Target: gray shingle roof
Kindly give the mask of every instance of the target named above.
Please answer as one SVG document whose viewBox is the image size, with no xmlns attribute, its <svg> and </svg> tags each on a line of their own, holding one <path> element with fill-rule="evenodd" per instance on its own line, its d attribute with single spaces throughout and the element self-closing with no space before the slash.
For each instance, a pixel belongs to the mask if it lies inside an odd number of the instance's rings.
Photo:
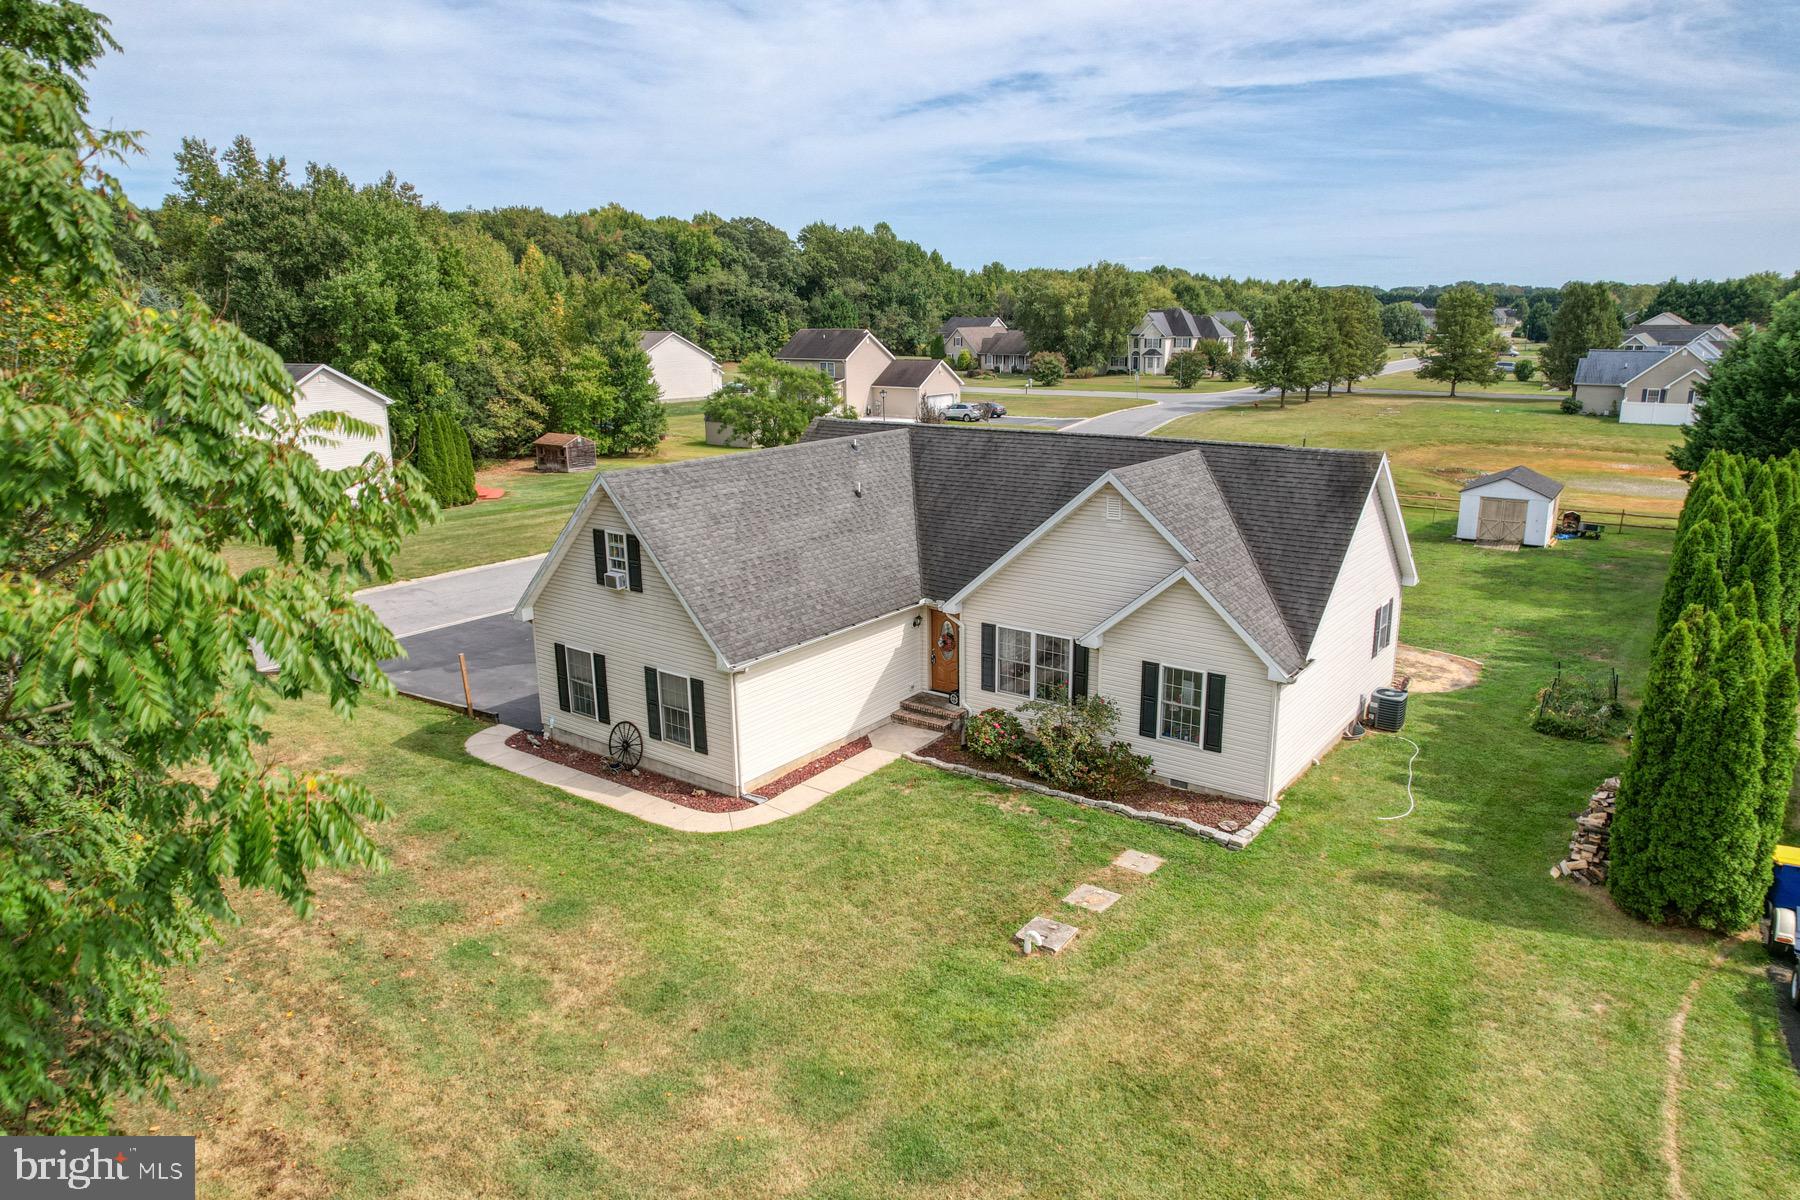
<svg viewBox="0 0 1800 1200">
<path fill-rule="evenodd" d="M 1200 339 L 1207 339 L 1224 341 L 1233 336 L 1231 330 L 1222 322 L 1210 315 L 1197 317 L 1195 322 L 1196 330 L 1195 336 Z"/>
<path fill-rule="evenodd" d="M 1147 321 L 1164 336 L 1181 337 L 1193 337 L 1206 336 L 1199 333 L 1198 321 L 1193 314 L 1184 308 L 1177 307 L 1152 310 L 1147 313 Z"/>
<path fill-rule="evenodd" d="M 949 317 L 940 327 L 940 334 L 947 338 L 957 329 L 984 328 L 1005 328 L 1004 323 L 999 317 Z"/>
<path fill-rule="evenodd" d="M 998 332 L 993 336 L 984 341 L 981 347 L 981 353 L 999 355 L 1016 355 L 1029 353 L 1028 341 L 1023 330 L 1007 330 Z"/>
<path fill-rule="evenodd" d="M 640 333 L 638 341 L 640 349 L 647 352 L 664 340 L 673 335 L 673 331 L 665 330 L 653 330 Z"/>
<path fill-rule="evenodd" d="M 874 386 L 915 388 L 922 385 L 940 363 L 938 359 L 926 357 L 904 357 L 897 359 L 886 367 L 874 382 Z"/>
<path fill-rule="evenodd" d="M 1610 386 L 1621 386 L 1653 366 L 1676 349 L 1668 347 L 1657 347 L 1626 350 L 1591 350 L 1578 362 L 1574 380 L 1575 385 Z"/>
<path fill-rule="evenodd" d="M 1463 485 L 1460 491 L 1466 491 L 1503 480 L 1514 482 L 1548 499 L 1555 499 L 1564 489 L 1564 485 L 1545 476 L 1527 467 L 1520 465 L 1474 478 Z"/>
<path fill-rule="evenodd" d="M 1381 459 L 1374 453 L 1172 439 L 880 424 L 823 418 L 795 446 L 609 474 L 605 483 L 728 662 L 744 663 L 931 599 L 947 600 L 1108 470 L 1119 470 L 1128 487 L 1193 555 L 1189 571 L 1279 664 L 1291 671 L 1302 665 Z"/>
<path fill-rule="evenodd" d="M 293 380 L 297 382 L 321 367 L 322 363 L 283 363 L 284 367 L 290 375 Z"/>
<path fill-rule="evenodd" d="M 872 336 L 866 329 L 824 329 L 808 328 L 797 331 L 775 355 L 776 359 L 809 361 L 844 360 L 850 355 L 865 338 Z"/>
<path fill-rule="evenodd" d="M 1213 318 L 1228 328 L 1234 324 L 1246 324 L 1247 320 L 1242 313 L 1235 310 L 1218 310 L 1208 314 Z"/>
<path fill-rule="evenodd" d="M 1287 672 L 1297 671 L 1305 661 L 1216 482 L 1202 450 L 1196 449 L 1119 469 L 1114 475 L 1194 557 L 1186 570 Z"/>
<path fill-rule="evenodd" d="M 1625 337 L 1641 335 L 1649 337 L 1660 345 L 1682 346 L 1701 338 L 1718 335 L 1716 327 L 1711 325 L 1673 324 L 1637 324 L 1626 330 Z"/>
</svg>

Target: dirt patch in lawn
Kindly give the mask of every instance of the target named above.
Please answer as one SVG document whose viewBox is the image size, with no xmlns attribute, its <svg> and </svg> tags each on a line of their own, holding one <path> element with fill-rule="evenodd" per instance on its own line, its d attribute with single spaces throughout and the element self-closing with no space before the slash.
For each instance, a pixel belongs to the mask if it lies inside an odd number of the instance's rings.
<svg viewBox="0 0 1800 1200">
<path fill-rule="evenodd" d="M 1202 792 L 1178 789 L 1153 781 L 1147 781 L 1114 795 L 1102 797 L 1074 789 L 1066 789 L 1096 800 L 1104 800 L 1144 811 L 1186 819 L 1230 833 L 1244 828 L 1263 811 L 1264 805 Z M 1020 774 L 1010 764 L 996 762 L 973 755 L 961 747 L 957 733 L 946 733 L 919 751 L 919 755 L 953 764 L 1006 775 L 1021 782 L 1042 786 L 1048 785 Z"/>
<path fill-rule="evenodd" d="M 721 794 L 641 767 L 628 770 L 617 770 L 610 767 L 603 756 L 521 731 L 508 738 L 505 744 L 510 748 L 593 775 L 699 811 L 714 813 L 736 812 L 753 807 L 752 803 L 736 797 Z"/>
<path fill-rule="evenodd" d="M 771 799 L 799 784 L 871 747 L 870 738 L 864 736 L 842 746 L 756 789 L 755 793 L 765 799 Z"/>
<path fill-rule="evenodd" d="M 1405 679 L 1409 692 L 1436 693 L 1460 690 L 1474 685 L 1479 679 L 1482 665 L 1479 661 L 1446 652 L 1419 648 L 1400 643 L 1397 647 L 1395 663 L 1395 685 Z"/>
</svg>

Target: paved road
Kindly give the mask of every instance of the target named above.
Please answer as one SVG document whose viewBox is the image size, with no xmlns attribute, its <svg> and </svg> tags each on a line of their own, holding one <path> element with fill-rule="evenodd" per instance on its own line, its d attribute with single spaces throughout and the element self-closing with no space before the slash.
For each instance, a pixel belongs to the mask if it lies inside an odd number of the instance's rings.
<svg viewBox="0 0 1800 1200">
<path fill-rule="evenodd" d="M 356 597 L 370 607 L 397 637 L 403 638 L 427 631 L 511 611 L 543 558 L 542 554 L 361 590 Z"/>
</svg>

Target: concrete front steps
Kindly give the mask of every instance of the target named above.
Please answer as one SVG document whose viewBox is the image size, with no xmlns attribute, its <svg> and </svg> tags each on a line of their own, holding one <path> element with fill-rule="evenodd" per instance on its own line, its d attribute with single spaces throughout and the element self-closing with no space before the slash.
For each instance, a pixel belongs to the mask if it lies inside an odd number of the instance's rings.
<svg viewBox="0 0 1800 1200">
<path fill-rule="evenodd" d="M 957 719 L 963 715 L 963 710 L 948 704 L 943 698 L 931 693 L 919 693 L 905 700 L 891 718 L 894 722 L 940 733 L 949 732 L 954 726 Z"/>
</svg>

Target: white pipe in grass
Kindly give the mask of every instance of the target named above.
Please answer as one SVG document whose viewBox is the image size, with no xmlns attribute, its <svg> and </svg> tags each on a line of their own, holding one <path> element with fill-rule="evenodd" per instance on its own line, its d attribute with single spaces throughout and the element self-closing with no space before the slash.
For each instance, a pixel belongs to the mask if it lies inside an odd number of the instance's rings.
<svg viewBox="0 0 1800 1200">
<path fill-rule="evenodd" d="M 1415 801 L 1413 791 L 1413 763 L 1419 757 L 1420 749 L 1416 743 L 1398 734 L 1393 734 L 1400 740 L 1405 742 L 1413 748 L 1413 753 L 1408 761 L 1408 773 L 1406 787 L 1408 806 L 1406 810 L 1400 814 L 1376 817 L 1375 819 L 1385 821 L 1399 820 L 1411 815 L 1415 807 Z"/>
</svg>

